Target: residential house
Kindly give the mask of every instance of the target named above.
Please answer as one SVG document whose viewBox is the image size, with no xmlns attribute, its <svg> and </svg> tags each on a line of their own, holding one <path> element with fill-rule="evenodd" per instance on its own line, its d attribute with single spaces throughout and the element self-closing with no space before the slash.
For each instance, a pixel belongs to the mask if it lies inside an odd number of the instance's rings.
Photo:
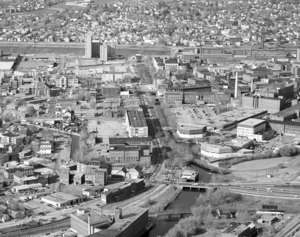
<svg viewBox="0 0 300 237">
<path fill-rule="evenodd" d="M 127 178 L 130 179 L 139 179 L 141 177 L 142 173 L 141 168 L 137 166 L 136 166 L 133 168 L 127 169 Z"/>
<path fill-rule="evenodd" d="M 22 134 L 20 134 L 9 132 L 4 133 L 0 134 L 0 144 L 7 145 L 13 144 L 14 145 L 20 145 L 23 141 L 26 136 Z"/>
<path fill-rule="evenodd" d="M 48 155 L 52 153 L 52 144 L 48 141 L 42 141 L 40 144 L 40 148 L 39 153 L 43 155 Z"/>
</svg>

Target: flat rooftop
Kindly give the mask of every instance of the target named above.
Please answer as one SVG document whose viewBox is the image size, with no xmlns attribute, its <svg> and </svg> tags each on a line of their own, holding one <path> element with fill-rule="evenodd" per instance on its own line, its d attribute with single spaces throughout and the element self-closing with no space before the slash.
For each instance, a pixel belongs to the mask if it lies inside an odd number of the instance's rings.
<svg viewBox="0 0 300 237">
<path fill-rule="evenodd" d="M 60 192 L 56 192 L 58 193 L 54 193 L 49 195 L 45 197 L 42 198 L 50 201 L 53 201 L 59 203 L 65 203 L 67 201 L 71 201 L 79 198 L 77 197 L 66 193 Z"/>
<path fill-rule="evenodd" d="M 112 222 L 110 219 L 103 215 L 97 213 L 93 211 L 88 211 L 90 212 L 86 212 L 83 214 L 74 213 L 73 215 L 77 216 L 79 218 L 85 222 L 88 223 L 88 217 L 90 214 L 90 220 L 91 226 L 96 227 L 109 224 L 109 223 L 113 223 Z"/>
<path fill-rule="evenodd" d="M 147 209 L 134 206 L 131 206 L 127 208 L 122 208 L 122 219 L 120 219 L 118 220 L 109 227 L 108 230 L 112 230 L 121 231 L 125 229 L 131 224 L 138 218 L 146 212 L 149 210 Z"/>
<path fill-rule="evenodd" d="M 118 189 L 128 185 L 131 185 L 132 183 L 141 181 L 144 179 L 139 179 L 135 180 L 130 180 L 129 182 L 129 180 L 126 182 L 121 182 L 113 184 L 107 185 L 106 184 L 105 189 L 111 190 L 116 189 Z"/>
<path fill-rule="evenodd" d="M 265 120 L 253 118 L 249 118 L 251 119 L 248 119 L 244 121 L 239 123 L 238 126 L 254 127 L 259 125 L 266 122 L 265 121 Z"/>
<path fill-rule="evenodd" d="M 110 137 L 108 138 L 109 140 L 109 144 L 117 145 L 119 144 L 123 144 L 139 142 L 139 143 L 142 142 L 150 142 L 152 141 L 151 137 L 134 137 L 130 138 L 124 137 Z"/>
<path fill-rule="evenodd" d="M 147 125 L 143 112 L 138 110 L 128 110 L 127 113 L 128 118 L 129 122 L 130 125 L 134 127 L 146 127 Z"/>
</svg>

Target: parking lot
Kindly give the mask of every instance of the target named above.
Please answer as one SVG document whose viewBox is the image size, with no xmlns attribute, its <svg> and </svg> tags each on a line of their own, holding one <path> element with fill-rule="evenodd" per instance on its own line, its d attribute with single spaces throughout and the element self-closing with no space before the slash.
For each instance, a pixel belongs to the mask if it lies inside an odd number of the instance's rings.
<svg viewBox="0 0 300 237">
<path fill-rule="evenodd" d="M 89 120 L 88 127 L 88 131 L 90 132 L 94 131 L 98 131 L 99 136 L 106 137 L 122 136 L 126 136 L 126 130 L 125 119 L 111 119 L 107 120 L 105 119 L 99 119 L 98 121 L 94 120 Z"/>
</svg>

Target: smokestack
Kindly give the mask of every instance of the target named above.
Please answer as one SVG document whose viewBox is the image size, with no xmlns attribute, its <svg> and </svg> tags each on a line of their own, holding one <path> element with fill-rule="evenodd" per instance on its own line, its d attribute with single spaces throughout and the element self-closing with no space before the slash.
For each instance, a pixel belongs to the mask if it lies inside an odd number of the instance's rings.
<svg viewBox="0 0 300 237">
<path fill-rule="evenodd" d="M 237 98 L 238 96 L 238 72 L 236 72 L 235 84 L 235 88 L 234 97 Z"/>
<path fill-rule="evenodd" d="M 115 211 L 115 221 L 122 219 L 122 209 L 118 207 L 117 207 Z"/>
<path fill-rule="evenodd" d="M 91 236 L 91 227 L 90 214 L 88 214 L 88 236 Z"/>
<path fill-rule="evenodd" d="M 297 50 L 296 61 L 299 62 L 300 62 L 300 49 L 298 48 Z"/>
</svg>

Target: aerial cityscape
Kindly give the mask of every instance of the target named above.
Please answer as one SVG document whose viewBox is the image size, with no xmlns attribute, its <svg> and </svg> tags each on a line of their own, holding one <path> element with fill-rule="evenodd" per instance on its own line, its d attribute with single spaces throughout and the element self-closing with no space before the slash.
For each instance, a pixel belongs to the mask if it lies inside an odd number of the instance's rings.
<svg viewBox="0 0 300 237">
<path fill-rule="evenodd" d="M 300 236 L 300 0 L 174 0 L 110 0 L 0 0 L 0 237 L 189 237 L 283 237 Z"/>
</svg>

